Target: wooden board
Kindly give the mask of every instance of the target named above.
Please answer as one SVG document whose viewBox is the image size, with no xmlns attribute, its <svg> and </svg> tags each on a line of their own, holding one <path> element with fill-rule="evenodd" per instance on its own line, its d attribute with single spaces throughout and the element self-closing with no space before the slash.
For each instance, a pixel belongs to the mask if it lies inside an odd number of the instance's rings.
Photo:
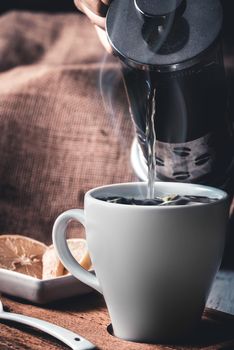
<svg viewBox="0 0 234 350">
<path fill-rule="evenodd" d="M 122 350 L 126 349 L 137 350 L 153 350 L 162 349 L 193 350 L 204 349 L 208 350 L 215 349 L 234 349 L 234 317 L 219 311 L 215 311 L 207 309 L 204 315 L 202 323 L 200 328 L 192 338 L 184 344 L 170 344 L 166 345 L 154 344 L 156 345 L 133 343 L 121 340 L 114 337 L 107 332 L 107 327 L 110 323 L 109 317 L 105 305 L 104 300 L 97 294 L 93 293 L 86 296 L 80 297 L 49 305 L 45 308 L 22 303 L 16 300 L 12 300 L 5 297 L 1 298 L 7 311 L 21 313 L 25 315 L 37 317 L 67 328 L 85 337 L 97 346 L 101 350 Z M 52 350 L 69 348 L 53 338 L 33 329 L 10 322 L 5 322 L 0 324 L 0 350 L 36 350 L 41 349 Z"/>
</svg>

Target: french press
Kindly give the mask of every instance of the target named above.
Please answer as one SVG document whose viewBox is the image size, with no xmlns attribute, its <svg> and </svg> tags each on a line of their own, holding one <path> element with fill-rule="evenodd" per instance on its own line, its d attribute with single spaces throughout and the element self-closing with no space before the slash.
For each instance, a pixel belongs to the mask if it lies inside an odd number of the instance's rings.
<svg viewBox="0 0 234 350">
<path fill-rule="evenodd" d="M 147 161 L 148 153 L 146 142 L 146 120 L 150 111 L 154 122 L 157 141 L 155 155 L 157 174 L 157 179 L 165 181 L 177 181 L 201 183 L 221 187 L 228 188 L 233 170 L 233 142 L 232 131 L 227 112 L 227 94 L 222 51 L 221 33 L 222 25 L 222 6 L 218 0 L 113 0 L 107 13 L 106 26 L 106 32 L 114 53 L 120 58 L 125 86 L 128 98 L 132 118 L 135 126 L 138 146 L 142 152 L 144 160 Z"/>
</svg>

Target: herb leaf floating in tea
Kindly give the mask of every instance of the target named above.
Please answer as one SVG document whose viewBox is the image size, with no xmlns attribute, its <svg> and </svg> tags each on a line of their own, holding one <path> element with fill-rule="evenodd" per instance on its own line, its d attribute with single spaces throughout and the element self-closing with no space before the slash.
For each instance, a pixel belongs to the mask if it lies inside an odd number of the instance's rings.
<svg viewBox="0 0 234 350">
<path fill-rule="evenodd" d="M 101 197 L 97 198 L 97 199 L 111 203 L 127 205 L 131 205 L 154 206 L 181 206 L 197 204 L 205 204 L 213 202 L 217 200 L 217 198 L 212 198 L 203 196 L 187 195 L 183 195 L 171 194 L 173 195 L 168 195 L 161 198 L 157 197 L 153 199 L 139 199 L 123 197 L 112 196 L 108 197 Z"/>
</svg>

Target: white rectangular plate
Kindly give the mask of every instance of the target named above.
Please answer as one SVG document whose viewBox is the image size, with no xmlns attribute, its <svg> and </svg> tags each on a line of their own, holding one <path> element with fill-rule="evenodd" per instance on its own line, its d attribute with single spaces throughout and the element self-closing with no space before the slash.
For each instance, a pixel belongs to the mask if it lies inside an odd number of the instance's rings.
<svg viewBox="0 0 234 350">
<path fill-rule="evenodd" d="M 34 303 L 40 304 L 44 304 L 58 300 L 75 296 L 79 295 L 83 295 L 92 292 L 93 290 L 74 277 L 70 275 L 44 280 L 42 280 L 29 276 L 13 271 L 8 270 L 0 268 L 0 292 L 6 294 L 24 299 Z"/>
<path fill-rule="evenodd" d="M 0 292 L 5 294 L 24 299 L 37 304 L 44 304 L 58 300 L 71 297 L 87 294 L 93 291 L 93 290 L 74 277 L 70 275 L 45 280 L 41 280 L 22 274 L 16 272 L 3 269 L 0 268 Z M 218 310 L 229 313 L 234 314 L 234 306 L 232 300 L 233 300 L 234 292 L 230 294 L 234 289 L 234 271 L 224 271 L 220 270 L 217 275 L 206 306 L 210 308 L 218 309 Z"/>
</svg>

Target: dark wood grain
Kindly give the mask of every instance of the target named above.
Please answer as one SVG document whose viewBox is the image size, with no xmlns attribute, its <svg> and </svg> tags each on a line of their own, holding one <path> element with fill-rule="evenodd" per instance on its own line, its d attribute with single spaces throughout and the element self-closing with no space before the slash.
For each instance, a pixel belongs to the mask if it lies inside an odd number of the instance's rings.
<svg viewBox="0 0 234 350">
<path fill-rule="evenodd" d="M 207 305 L 209 308 L 205 311 L 202 322 L 199 328 L 195 330 L 194 334 L 182 343 L 174 345 L 146 344 L 132 343 L 118 339 L 108 333 L 107 328 L 110 323 L 110 321 L 104 300 L 99 294 L 95 293 L 85 296 L 57 302 L 43 307 L 38 306 L 4 296 L 1 297 L 6 311 L 18 313 L 43 319 L 76 332 L 89 340 L 93 343 L 101 350 L 122 350 L 126 349 L 137 350 L 155 350 L 162 349 L 193 350 L 204 349 L 208 350 L 215 349 L 234 349 L 234 316 L 227 313 L 231 311 L 234 315 L 233 289 L 234 291 L 234 272 L 230 271 L 221 271 L 217 278 L 209 298 Z M 33 350 L 44 349 L 48 350 L 63 349 L 68 349 L 68 347 L 51 337 L 39 331 L 11 322 L 1 322 L 0 327 L 0 350 Z M 223 311 L 214 310 L 218 309 Z"/>
</svg>

